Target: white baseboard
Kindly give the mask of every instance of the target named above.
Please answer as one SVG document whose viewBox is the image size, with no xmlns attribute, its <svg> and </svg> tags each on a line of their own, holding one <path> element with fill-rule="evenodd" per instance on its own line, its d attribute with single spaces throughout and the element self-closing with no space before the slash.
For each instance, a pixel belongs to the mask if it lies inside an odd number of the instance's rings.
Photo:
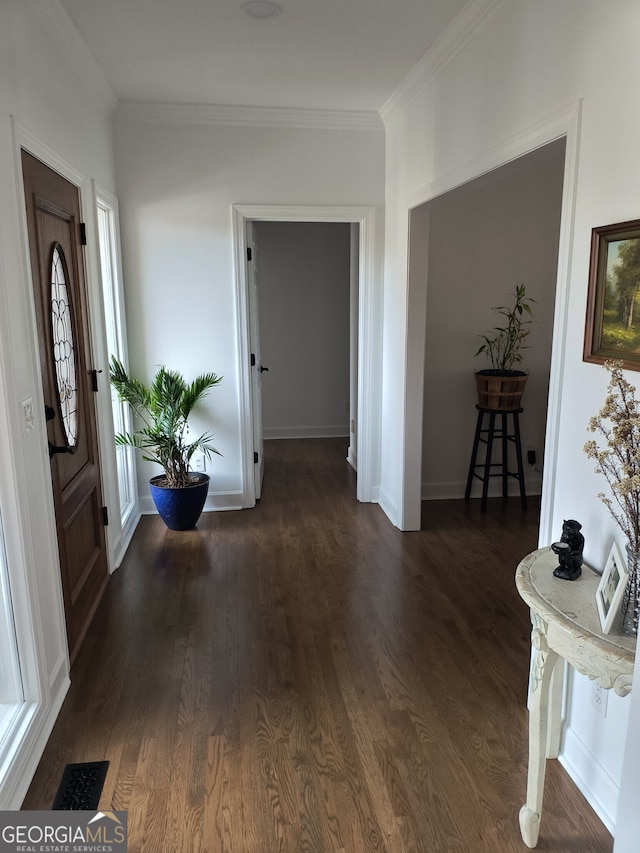
<svg viewBox="0 0 640 853">
<path fill-rule="evenodd" d="M 23 703 L 16 715 L 11 732 L 12 748 L 0 767 L 0 810 L 19 810 L 25 797 L 54 726 L 70 684 L 65 662 L 63 666 L 54 668 L 58 671 L 51 679 L 52 690 L 47 702 Z"/>
<path fill-rule="evenodd" d="M 239 510 L 243 508 L 241 492 L 234 492 L 230 493 L 209 493 L 207 497 L 203 511 L 206 512 Z M 140 507 L 142 515 L 152 515 L 157 513 L 153 500 L 150 495 L 141 495 L 139 499 Z"/>
<path fill-rule="evenodd" d="M 610 833 L 614 836 L 619 795 L 619 787 L 577 735 L 572 728 L 567 726 L 564 731 L 562 751 L 558 759 Z"/>
<path fill-rule="evenodd" d="M 399 527 L 399 515 L 397 507 L 387 494 L 382 487 L 378 487 L 378 502 L 381 508 L 394 526 Z"/>
<path fill-rule="evenodd" d="M 357 455 L 354 451 L 353 446 L 350 446 L 348 450 L 347 461 L 357 473 Z"/>
<path fill-rule="evenodd" d="M 139 522 L 141 515 L 138 505 L 136 505 L 136 511 L 130 514 L 125 527 L 122 530 L 120 538 L 117 541 L 114 548 L 114 571 L 120 566 Z"/>
<path fill-rule="evenodd" d="M 263 428 L 263 436 L 265 440 L 272 439 L 320 438 L 350 437 L 349 424 L 343 424 L 334 426 L 312 426 L 304 427 L 298 426 Z"/>
<path fill-rule="evenodd" d="M 452 482 L 430 483 L 423 483 L 421 489 L 422 500 L 439 500 L 460 499 L 464 498 L 466 481 L 454 481 Z M 525 471 L 525 489 L 527 496 L 537 496 L 541 494 L 541 480 L 539 475 L 534 473 L 533 477 L 527 476 Z M 489 482 L 488 497 L 501 497 L 502 493 L 501 481 L 497 477 Z M 480 498 L 482 493 L 482 483 L 475 478 L 471 492 L 471 498 Z M 519 496 L 519 490 L 517 480 L 509 478 L 508 492 L 510 496 Z"/>
</svg>

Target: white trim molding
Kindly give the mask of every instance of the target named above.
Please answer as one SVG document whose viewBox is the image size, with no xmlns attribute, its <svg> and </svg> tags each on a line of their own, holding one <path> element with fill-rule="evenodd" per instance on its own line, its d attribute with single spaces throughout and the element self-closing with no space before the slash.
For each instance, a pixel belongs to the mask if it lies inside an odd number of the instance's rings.
<svg viewBox="0 0 640 853">
<path fill-rule="evenodd" d="M 122 508 L 119 499 L 119 469 L 115 460 L 114 417 L 110 393 L 97 395 L 96 405 L 98 410 L 98 435 L 101 451 L 101 467 L 104 501 L 110 509 L 110 523 L 106 530 L 109 549 L 109 561 L 111 573 L 120 566 L 140 518 L 136 477 L 136 462 L 132 447 L 129 455 L 126 475 L 133 495 L 130 505 Z M 98 209 L 108 210 L 113 221 L 112 271 L 113 303 L 119 307 L 115 311 L 116 336 L 119 341 L 120 355 L 127 364 L 126 321 L 124 315 L 124 296 L 120 238 L 119 206 L 117 197 L 94 179 L 92 183 L 92 198 L 94 223 L 92 244 L 97 251 L 98 261 L 102 251 L 98 215 Z M 92 305 L 92 315 L 100 326 L 94 329 L 93 355 L 96 365 L 102 364 L 104 383 L 109 389 L 109 355 L 107 337 L 104 287 L 102 265 L 98 263 L 96 273 L 101 288 L 92 288 L 95 298 L 95 312 Z"/>
<path fill-rule="evenodd" d="M 116 119 L 124 121 L 153 122 L 176 124 L 225 125 L 285 128 L 369 131 L 385 131 L 379 114 L 372 111 L 346 111 L 314 109 L 203 104 L 120 102 L 116 112 Z"/>
<path fill-rule="evenodd" d="M 240 411 L 241 425 L 243 507 L 255 506 L 255 489 L 253 475 L 253 429 L 250 375 L 250 326 L 248 284 L 246 272 L 246 221 L 334 222 L 357 223 L 360 229 L 359 252 L 358 367 L 358 386 L 357 421 L 359 427 L 357 455 L 358 459 L 357 498 L 363 502 L 376 502 L 378 484 L 373 483 L 379 457 L 379 443 L 377 439 L 379 418 L 375 383 L 380 381 L 376 366 L 381 346 L 381 334 L 377 324 L 374 262 L 375 256 L 375 208 L 346 206 L 269 205 L 236 204 L 232 206 L 236 293 L 236 315 L 238 350 Z"/>
<path fill-rule="evenodd" d="M 38 490 L 51 481 L 46 449 L 46 437 L 43 418 L 38 418 L 27 436 L 19 427 L 17 420 L 17 406 L 11 406 L 13 416 L 9 419 L 11 462 L 6 468 L 6 478 L 12 480 L 12 501 L 6 508 L 6 538 L 8 570 L 22 681 L 23 699 L 13 719 L 9 738 L 10 748 L 3 752 L 0 770 L 0 808 L 19 809 L 51 732 L 69 685 L 69 669 L 52 494 L 44 488 L 41 503 L 33 507 L 25 482 L 25 457 L 30 457 L 32 488 Z M 82 186 L 83 176 L 27 131 L 12 117 L 15 194 L 19 224 L 20 277 L 23 284 L 24 311 L 32 319 L 28 345 L 33 366 L 30 387 L 20 392 L 32 397 L 34 410 L 42 411 L 42 391 L 40 378 L 35 366 L 39 364 L 22 176 L 21 147 L 30 152 L 75 184 Z M 47 585 L 47 599 L 38 593 L 43 583 Z M 0 396 L 5 397 L 4 380 L 0 376 Z M 9 368 L 8 359 L 3 368 L 5 375 Z M 7 342 L 11 337 L 8 333 L 1 337 Z M 45 636 L 44 623 L 49 626 Z M 47 618 L 43 618 L 45 606 Z"/>
<path fill-rule="evenodd" d="M 245 508 L 243 505 L 243 496 L 241 492 L 231 492 L 227 493 L 215 492 L 209 492 L 207 496 L 205 504 L 203 508 L 203 512 L 234 511 Z M 149 494 L 139 496 L 139 501 L 140 513 L 143 515 L 159 515 L 152 498 Z"/>
<path fill-rule="evenodd" d="M 421 93 L 433 77 L 439 73 L 455 57 L 486 23 L 494 15 L 505 5 L 508 0 L 472 0 L 454 19 L 432 46 L 416 64 L 393 94 L 380 109 L 380 115 L 386 127 L 394 123 Z"/>
<path fill-rule="evenodd" d="M 554 502 L 561 405 L 560 390 L 566 355 L 571 252 L 573 241 L 582 102 L 576 101 L 548 116 L 448 173 L 437 177 L 431 182 L 406 194 L 403 206 L 409 211 L 475 179 L 480 177 L 560 138 L 565 138 L 566 144 L 554 323 L 545 448 L 544 470 L 545 474 L 542 492 L 539 539 L 540 545 L 551 541 L 554 516 Z M 412 461 L 420 457 L 421 430 L 413 429 L 411 433 L 412 446 L 404 448 L 404 461 L 403 483 L 412 482 L 408 468 Z M 412 505 L 420 499 L 415 488 L 408 494 L 403 486 L 402 519 L 417 518 L 418 508 Z M 407 383 L 404 390 L 405 400 L 419 399 L 423 391 L 418 378 L 413 377 L 413 383 Z M 409 337 L 410 321 L 415 312 L 422 312 L 422 304 L 418 305 L 409 291 L 406 322 Z M 413 357 L 424 360 L 424 354 L 414 348 Z M 406 445 L 408 430 L 406 422 L 403 437 Z M 422 417 L 419 412 L 412 417 Z"/>
<path fill-rule="evenodd" d="M 292 426 L 265 428 L 263 431 L 264 440 L 330 438 L 348 438 L 350 434 L 349 429 L 349 423 L 340 425 L 308 426 Z"/>
</svg>

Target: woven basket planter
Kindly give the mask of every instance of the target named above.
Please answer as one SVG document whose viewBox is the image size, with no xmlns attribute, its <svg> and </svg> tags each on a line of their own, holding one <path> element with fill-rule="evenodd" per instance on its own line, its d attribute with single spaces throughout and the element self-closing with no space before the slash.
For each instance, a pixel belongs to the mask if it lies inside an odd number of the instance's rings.
<svg viewBox="0 0 640 853">
<path fill-rule="evenodd" d="M 521 371 L 513 371 L 507 374 L 491 370 L 475 372 L 478 395 L 478 404 L 480 408 L 507 412 L 519 409 L 526 382 L 529 374 Z"/>
</svg>

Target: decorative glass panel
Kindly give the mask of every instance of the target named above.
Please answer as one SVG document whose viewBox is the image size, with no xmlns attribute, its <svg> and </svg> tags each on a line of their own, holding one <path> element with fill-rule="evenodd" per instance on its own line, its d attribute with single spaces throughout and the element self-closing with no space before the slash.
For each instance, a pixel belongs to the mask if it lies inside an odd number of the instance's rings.
<svg viewBox="0 0 640 853">
<path fill-rule="evenodd" d="M 53 250 L 51 270 L 51 301 L 53 353 L 61 414 L 68 447 L 75 447 L 77 440 L 77 388 L 72 324 L 66 273 L 67 268 L 62 247 L 57 243 Z"/>
</svg>

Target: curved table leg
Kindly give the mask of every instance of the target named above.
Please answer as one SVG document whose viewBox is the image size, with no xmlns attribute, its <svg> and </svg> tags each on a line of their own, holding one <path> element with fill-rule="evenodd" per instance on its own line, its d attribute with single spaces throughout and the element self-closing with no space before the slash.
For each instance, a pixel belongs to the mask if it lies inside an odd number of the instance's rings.
<svg viewBox="0 0 640 853">
<path fill-rule="evenodd" d="M 534 848 L 538 840 L 544 788 L 546 758 L 548 753 L 553 751 L 558 740 L 559 722 L 553 721 L 549 732 L 549 718 L 557 709 L 558 679 L 553 679 L 553 708 L 550 707 L 550 689 L 559 654 L 548 648 L 545 637 L 546 625 L 535 616 L 532 634 L 532 645 L 535 650 L 532 669 L 529 720 L 529 759 L 526 803 L 520 810 L 519 817 L 521 832 L 524 843 L 530 848 Z"/>
<path fill-rule="evenodd" d="M 560 659 L 553 668 L 549 690 L 548 709 L 548 717 L 547 744 L 546 755 L 547 759 L 553 759 L 557 758 L 560 750 L 561 726 L 561 713 L 564 678 L 564 662 Z"/>
</svg>

